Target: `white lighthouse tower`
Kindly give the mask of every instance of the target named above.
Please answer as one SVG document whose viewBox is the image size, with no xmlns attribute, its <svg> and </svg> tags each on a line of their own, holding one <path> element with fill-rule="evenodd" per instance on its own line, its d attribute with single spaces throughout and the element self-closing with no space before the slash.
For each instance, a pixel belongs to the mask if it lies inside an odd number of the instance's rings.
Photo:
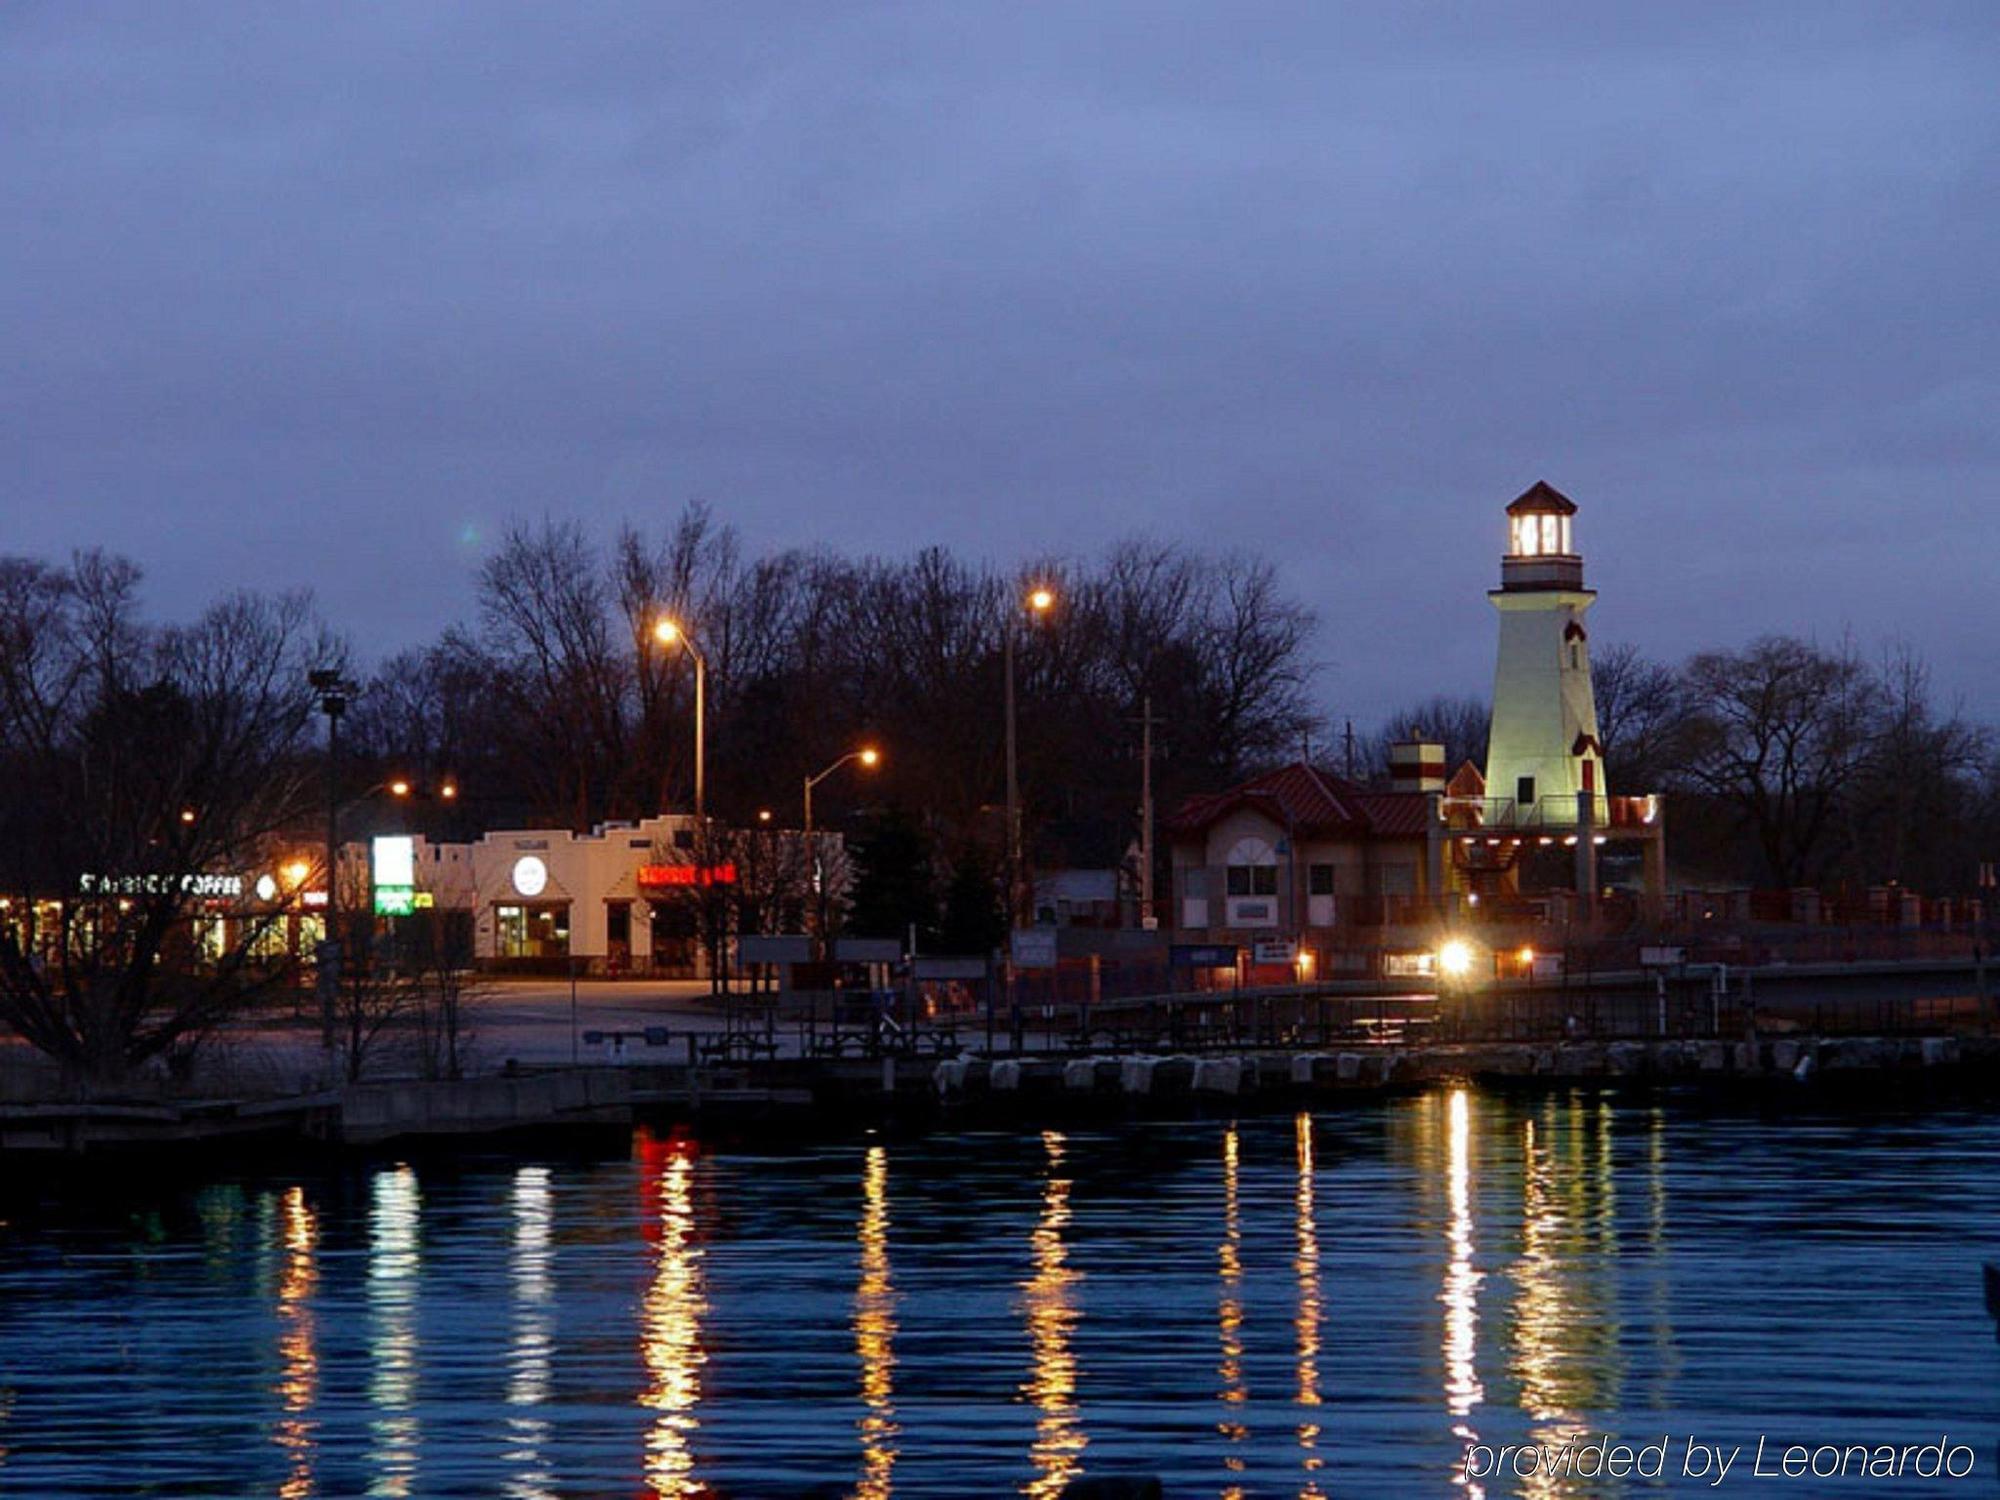
<svg viewBox="0 0 2000 1500">
<path fill-rule="evenodd" d="M 1488 594 L 1501 616 L 1486 776 L 1489 821 L 1557 830 L 1578 838 L 1578 889 L 1587 895 L 1595 883 L 1592 829 L 1606 823 L 1607 794 L 1591 677 L 1585 615 L 1597 595 L 1583 585 L 1583 565 L 1572 534 L 1575 503 L 1546 483 L 1538 482 L 1508 506 L 1508 547 L 1502 563 L 1502 583 Z"/>
</svg>

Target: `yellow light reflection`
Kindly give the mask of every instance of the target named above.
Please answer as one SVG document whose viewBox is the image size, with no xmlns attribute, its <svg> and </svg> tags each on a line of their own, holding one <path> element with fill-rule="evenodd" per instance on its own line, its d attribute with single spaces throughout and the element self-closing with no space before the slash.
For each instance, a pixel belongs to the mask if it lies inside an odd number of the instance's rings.
<svg viewBox="0 0 2000 1500">
<path fill-rule="evenodd" d="M 1304 1409 L 1316 1408 L 1322 1403 L 1318 1365 L 1323 1310 L 1319 1246 L 1315 1210 L 1315 1170 L 1313 1124 L 1310 1114 L 1301 1112 L 1295 1120 L 1297 1179 L 1295 1198 L 1295 1269 L 1298 1289 L 1297 1334 L 1297 1404 Z M 1323 1493 L 1317 1482 L 1316 1473 L 1324 1467 L 1324 1457 L 1317 1451 L 1322 1429 L 1311 1410 L 1302 1410 L 1297 1430 L 1302 1466 L 1308 1476 L 1300 1492 L 1300 1500 L 1319 1500 Z"/>
<path fill-rule="evenodd" d="M 695 1166 L 689 1152 L 677 1150 L 668 1156 L 658 1181 L 659 1242 L 654 1280 L 645 1299 L 642 1351 L 651 1382 L 639 1403 L 657 1414 L 646 1442 L 645 1475 L 656 1497 L 682 1497 L 702 1494 L 704 1488 L 694 1477 L 693 1435 L 699 1425 L 695 1412 L 701 1395 L 700 1371 L 706 1357 L 700 1345 L 701 1319 L 706 1310 L 693 1200 Z"/>
<path fill-rule="evenodd" d="M 370 1215 L 370 1253 L 368 1299 L 371 1324 L 370 1352 L 373 1363 L 369 1394 L 377 1413 L 371 1422 L 373 1475 L 368 1494 L 403 1498 L 412 1494 L 421 1434 L 414 1407 L 417 1360 L 416 1315 L 421 1199 L 416 1175 L 408 1165 L 402 1165 L 374 1177 Z"/>
<path fill-rule="evenodd" d="M 1557 1450 L 1583 1428 L 1565 1400 L 1565 1351 L 1573 1337 L 1573 1312 L 1561 1279 L 1559 1243 L 1565 1221 L 1553 1198 L 1554 1166 L 1547 1147 L 1538 1144 L 1534 1119 L 1523 1122 L 1523 1194 L 1522 1253 L 1512 1275 L 1517 1291 L 1513 1320 L 1514 1353 L 1513 1368 L 1522 1406 L 1535 1425 L 1530 1432 L 1534 1441 Z M 1523 1495 L 1550 1496 L 1563 1492 L 1564 1482 L 1539 1469 L 1524 1481 Z"/>
<path fill-rule="evenodd" d="M 1467 1418 L 1485 1396 L 1477 1371 L 1477 1289 L 1483 1276 L 1474 1268 L 1474 1223 L 1471 1205 L 1471 1121 L 1467 1090 L 1454 1088 L 1448 1099 L 1447 1163 L 1448 1237 L 1449 1255 L 1440 1299 L 1444 1306 L 1442 1347 L 1447 1410 L 1456 1419 L 1452 1433 L 1463 1443 L 1475 1443 L 1479 1437 Z M 1483 1496 L 1483 1488 L 1465 1474 L 1463 1464 L 1455 1466 L 1454 1481 L 1475 1497 Z"/>
<path fill-rule="evenodd" d="M 1073 1330 L 1080 1317 L 1071 1295 L 1081 1275 L 1067 1265 L 1063 1233 L 1070 1220 L 1070 1180 L 1058 1176 L 1064 1157 L 1064 1137 L 1056 1132 L 1043 1132 L 1048 1174 L 1042 1215 L 1031 1238 L 1035 1274 L 1023 1285 L 1025 1313 L 1034 1357 L 1029 1379 L 1020 1389 L 1041 1413 L 1030 1456 L 1038 1474 L 1025 1488 L 1028 1495 L 1054 1497 L 1081 1471 L 1080 1456 L 1087 1444 L 1076 1404 L 1076 1363 L 1070 1346 Z"/>
<path fill-rule="evenodd" d="M 1241 1231 L 1239 1209 L 1239 1136 L 1233 1125 L 1223 1137 L 1223 1171 L 1224 1213 L 1223 1236 L 1218 1246 L 1218 1274 L 1219 1278 L 1218 1321 L 1220 1356 L 1217 1372 L 1222 1382 L 1218 1397 L 1228 1409 L 1244 1406 L 1248 1395 L 1243 1379 Z M 1244 1457 L 1234 1448 L 1249 1436 L 1239 1414 L 1231 1410 L 1216 1425 L 1230 1446 L 1225 1450 L 1224 1468 L 1233 1474 L 1245 1471 Z M 1225 1500 L 1241 1494 L 1239 1488 L 1224 1489 Z"/>
<path fill-rule="evenodd" d="M 856 1494 L 864 1500 L 880 1500 L 890 1494 L 898 1431 L 893 1400 L 895 1305 L 888 1250 L 887 1153 L 879 1144 L 866 1153 L 863 1175 L 863 1210 L 859 1226 L 860 1272 L 853 1327 L 861 1375 L 861 1396 L 865 1411 L 858 1423 L 863 1473 Z"/>
<path fill-rule="evenodd" d="M 511 1272 L 514 1306 L 514 1336 L 507 1395 L 509 1447 L 505 1457 L 516 1472 L 509 1479 L 506 1492 L 517 1500 L 550 1500 L 553 1478 L 545 1453 L 551 1425 L 538 1411 L 550 1398 L 553 1354 L 551 1250 L 553 1217 L 550 1170 L 536 1165 L 516 1171 L 513 1194 L 515 1228 Z"/>
<path fill-rule="evenodd" d="M 278 1204 L 284 1257 L 276 1293 L 279 1340 L 280 1377 L 276 1389 L 284 1413 L 275 1430 L 274 1440 L 290 1464 L 278 1492 L 282 1500 L 303 1500 L 314 1492 L 313 1423 L 308 1416 L 316 1394 L 318 1369 L 313 1312 L 310 1299 L 317 1281 L 315 1250 L 319 1228 L 301 1187 L 293 1186 Z"/>
</svg>

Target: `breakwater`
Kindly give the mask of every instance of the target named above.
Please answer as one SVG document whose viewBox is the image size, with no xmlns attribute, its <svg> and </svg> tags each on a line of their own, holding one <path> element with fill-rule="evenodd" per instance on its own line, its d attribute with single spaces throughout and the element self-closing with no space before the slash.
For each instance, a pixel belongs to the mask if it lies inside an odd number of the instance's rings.
<svg viewBox="0 0 2000 1500">
<path fill-rule="evenodd" d="M 914 1127 L 965 1119 L 1037 1129 L 1082 1117 L 1295 1109 L 1461 1081 L 1534 1087 L 1605 1083 L 1766 1090 L 1795 1096 L 1832 1090 L 1983 1084 L 2000 1075 L 2000 1037 L 1939 1035 L 1792 1037 L 1739 1040 L 1438 1043 L 1322 1050 L 1267 1048 L 1195 1055 L 1168 1052 L 822 1059 L 776 1058 L 712 1066 L 651 1064 L 557 1068 L 447 1082 L 386 1081 L 276 1099 L 136 1103 L 92 1101 L 0 1106 L 0 1150 L 16 1156 L 191 1148 L 202 1143 L 291 1141 L 320 1146 L 368 1148 L 394 1142 L 591 1131 L 622 1132 L 639 1122 L 724 1122 L 808 1133 L 824 1127 L 889 1121 Z"/>
</svg>

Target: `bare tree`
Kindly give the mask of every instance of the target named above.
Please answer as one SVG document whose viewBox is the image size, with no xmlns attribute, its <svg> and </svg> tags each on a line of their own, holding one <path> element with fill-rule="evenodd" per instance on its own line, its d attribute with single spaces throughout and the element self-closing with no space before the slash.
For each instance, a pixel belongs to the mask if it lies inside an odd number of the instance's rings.
<svg viewBox="0 0 2000 1500">
<path fill-rule="evenodd" d="M 87 1087 L 115 1084 L 262 999 L 290 976 L 260 957 L 270 916 L 247 912 L 233 887 L 273 837 L 309 811 L 307 668 L 338 656 L 301 597 L 233 596 L 185 627 L 147 628 L 133 606 L 137 573 L 127 565 L 87 553 L 62 570 L 18 559 L 0 560 L 0 854 L 0 883 L 17 918 L 0 928 L 0 1019 Z"/>
<path fill-rule="evenodd" d="M 1689 750 L 1678 771 L 1679 782 L 1731 809 L 1754 840 L 1766 873 L 1783 885 L 1811 884 L 1832 866 L 1845 816 L 1845 801 L 1875 754 L 1884 698 L 1880 683 L 1851 649 L 1830 651 L 1794 637 L 1764 637 L 1742 651 L 1702 653 L 1689 662 L 1685 675 L 1690 707 Z"/>
<path fill-rule="evenodd" d="M 1687 693 L 1681 675 L 1669 666 L 1646 657 L 1629 644 L 1619 644 L 1593 656 L 1591 667 L 1600 738 L 1603 746 L 1607 781 L 1614 790 L 1639 793 L 1661 788 L 1680 750 L 1688 719 Z"/>
</svg>

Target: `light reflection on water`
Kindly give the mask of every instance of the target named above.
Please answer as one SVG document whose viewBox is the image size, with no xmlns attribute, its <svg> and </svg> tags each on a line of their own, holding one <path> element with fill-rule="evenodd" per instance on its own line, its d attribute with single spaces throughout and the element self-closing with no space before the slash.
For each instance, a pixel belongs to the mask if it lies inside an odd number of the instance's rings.
<svg viewBox="0 0 2000 1500">
<path fill-rule="evenodd" d="M 639 1403 L 655 1414 L 645 1445 L 645 1476 L 655 1495 L 665 1499 L 703 1493 L 694 1473 L 693 1437 L 700 1425 L 701 1369 L 706 1357 L 701 1345 L 701 1320 L 706 1311 L 694 1209 L 695 1164 L 693 1150 L 677 1143 L 651 1161 L 659 1163 L 655 1187 L 657 1220 L 657 1267 L 644 1304 L 643 1353 L 650 1380 Z"/>
<path fill-rule="evenodd" d="M 1073 1182 L 1061 1173 L 1065 1156 L 1064 1136 L 1048 1131 L 1042 1137 L 1047 1159 L 1042 1214 L 1031 1234 L 1033 1274 L 1023 1285 L 1023 1302 L 1034 1355 L 1030 1375 L 1022 1390 L 1039 1412 L 1035 1440 L 1029 1454 L 1036 1475 L 1024 1488 L 1032 1496 L 1056 1496 L 1080 1470 L 1080 1457 L 1089 1442 L 1078 1420 L 1076 1363 L 1071 1336 L 1080 1315 L 1074 1298 L 1079 1274 L 1068 1265 L 1064 1233 L 1071 1220 L 1069 1201 Z"/>
<path fill-rule="evenodd" d="M 415 1170 L 402 1164 L 375 1176 L 370 1217 L 371 1245 L 368 1294 L 373 1372 L 370 1389 L 373 1406 L 370 1495 L 394 1497 L 412 1496 L 421 1440 L 421 1422 L 416 1412 L 418 1365 L 417 1321 L 421 1260 L 419 1248 L 422 1199 Z"/>
<path fill-rule="evenodd" d="M 858 1423 L 863 1473 L 856 1493 L 864 1500 L 878 1500 L 891 1494 L 897 1430 L 894 1402 L 895 1293 L 892 1285 L 888 1243 L 888 1151 L 878 1144 L 867 1149 L 863 1175 L 863 1209 L 859 1225 L 860 1279 L 855 1301 L 854 1330 L 864 1412 Z"/>
<path fill-rule="evenodd" d="M 0 1458 L 5 1493 L 57 1497 L 102 1493 L 141 1471 L 164 1492 L 222 1496 L 772 1494 L 812 1485 L 867 1496 L 1059 1491 L 1077 1473 L 1139 1470 L 1170 1476 L 1170 1493 L 1594 1496 L 1619 1492 L 1585 1480 L 1497 1476 L 1461 1488 L 1460 1443 L 1560 1443 L 1573 1433 L 1843 1436 L 1934 1442 L 1939 1428 L 1991 1455 L 2000 1357 L 1976 1296 L 2000 1174 L 2000 1116 L 1971 1110 L 1869 1120 L 1701 1114 L 1655 1098 L 1579 1092 L 1517 1098 L 1452 1091 L 1332 1114 L 1057 1134 L 831 1142 L 776 1156 L 645 1137 L 630 1161 L 418 1164 L 134 1196 L 99 1213 L 42 1205 L 0 1214 Z"/>
</svg>

